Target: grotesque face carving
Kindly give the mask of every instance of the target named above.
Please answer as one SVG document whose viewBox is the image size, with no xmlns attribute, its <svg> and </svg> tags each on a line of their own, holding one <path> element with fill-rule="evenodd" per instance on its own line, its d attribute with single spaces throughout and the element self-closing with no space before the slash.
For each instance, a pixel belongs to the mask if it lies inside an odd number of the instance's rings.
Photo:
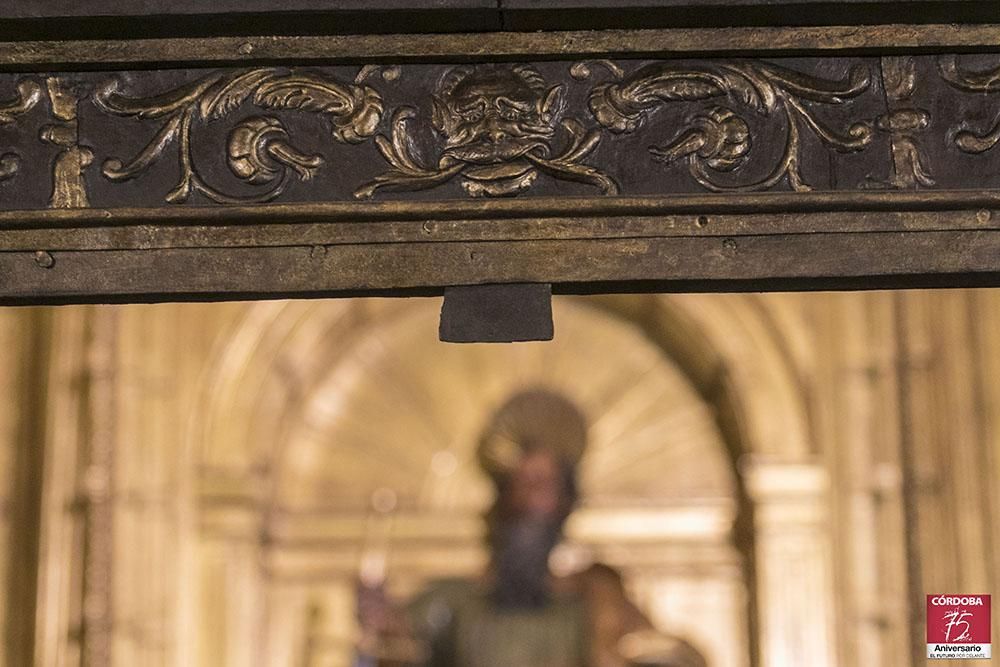
<svg viewBox="0 0 1000 667">
<path fill-rule="evenodd" d="M 547 88 L 540 74 L 530 66 L 480 66 L 455 68 L 446 75 L 433 99 L 435 128 L 446 141 L 438 168 L 446 169 L 459 164 L 469 165 L 462 173 L 466 190 L 472 195 L 495 195 L 512 194 L 528 188 L 537 176 L 537 160 L 549 157 L 561 106 L 563 87 L 559 85 Z"/>
<path fill-rule="evenodd" d="M 414 107 L 400 107 L 393 115 L 391 136 L 378 135 L 375 140 L 376 146 L 391 168 L 355 192 L 356 198 L 371 198 L 377 190 L 415 191 L 433 188 L 458 178 L 468 194 L 475 197 L 515 195 L 529 188 L 541 172 L 557 180 L 588 184 L 607 194 L 618 194 L 618 186 L 610 177 L 582 161 L 598 146 L 602 133 L 597 127 L 589 129 L 578 118 L 563 118 L 563 84 L 549 87 L 536 69 L 527 65 L 456 66 L 444 75 L 432 97 L 436 164 L 430 167 L 421 157 L 408 124 L 419 115 Z"/>
</svg>

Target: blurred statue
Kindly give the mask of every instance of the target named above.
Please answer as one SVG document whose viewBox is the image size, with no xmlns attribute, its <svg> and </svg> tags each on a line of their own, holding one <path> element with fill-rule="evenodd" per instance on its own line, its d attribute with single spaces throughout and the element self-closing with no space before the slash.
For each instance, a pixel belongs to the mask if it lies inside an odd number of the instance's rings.
<svg viewBox="0 0 1000 667">
<path fill-rule="evenodd" d="M 532 390 L 517 394 L 501 407 L 483 433 L 478 449 L 478 461 L 496 485 L 496 498 L 486 517 L 490 563 L 483 575 L 476 580 L 456 579 L 434 582 L 404 609 L 391 604 L 378 583 L 362 583 L 359 590 L 359 616 L 365 639 L 359 665 L 422 665 L 428 667 L 625 667 L 629 666 L 706 667 L 703 657 L 687 643 L 655 632 L 647 619 L 627 598 L 619 574 L 610 567 L 596 564 L 569 576 L 555 576 L 549 569 L 550 555 L 561 539 L 563 526 L 577 500 L 576 467 L 586 445 L 586 424 L 579 410 L 565 399 L 548 391 Z"/>
</svg>

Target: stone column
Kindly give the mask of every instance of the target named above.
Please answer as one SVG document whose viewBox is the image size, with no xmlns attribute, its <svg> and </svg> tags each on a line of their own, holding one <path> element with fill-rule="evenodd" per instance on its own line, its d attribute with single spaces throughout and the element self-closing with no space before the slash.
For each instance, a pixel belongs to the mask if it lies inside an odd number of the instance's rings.
<svg viewBox="0 0 1000 667">
<path fill-rule="evenodd" d="M 39 504 L 43 461 L 45 376 L 47 365 L 48 316 L 44 309 L 8 309 L 0 312 L 0 408 L 0 667 L 35 664 L 33 638 L 35 631 L 35 609 L 37 593 Z"/>
<path fill-rule="evenodd" d="M 253 504 L 214 504 L 202 507 L 202 535 L 198 548 L 198 634 L 198 664 L 222 667 L 267 667 L 267 654 L 265 624 L 267 617 L 267 595 L 261 538 L 260 517 Z"/>
<path fill-rule="evenodd" d="M 750 496 L 755 507 L 759 618 L 760 622 L 760 665 L 809 665 L 813 667 L 835 667 L 837 663 L 834 632 L 832 560 L 827 511 L 828 479 L 822 465 L 807 463 L 792 463 L 751 460 L 744 471 Z"/>
</svg>

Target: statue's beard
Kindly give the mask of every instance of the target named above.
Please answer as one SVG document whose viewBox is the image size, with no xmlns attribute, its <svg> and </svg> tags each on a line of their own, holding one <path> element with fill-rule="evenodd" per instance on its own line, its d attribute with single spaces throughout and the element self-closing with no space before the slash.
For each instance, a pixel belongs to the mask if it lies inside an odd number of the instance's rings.
<svg viewBox="0 0 1000 667">
<path fill-rule="evenodd" d="M 561 522 L 550 519 L 528 517 L 508 520 L 497 526 L 495 537 L 494 566 L 495 579 L 493 593 L 495 603 L 500 607 L 512 609 L 523 608 L 537 608 L 545 605 L 549 599 L 549 556 L 561 537 Z"/>
</svg>

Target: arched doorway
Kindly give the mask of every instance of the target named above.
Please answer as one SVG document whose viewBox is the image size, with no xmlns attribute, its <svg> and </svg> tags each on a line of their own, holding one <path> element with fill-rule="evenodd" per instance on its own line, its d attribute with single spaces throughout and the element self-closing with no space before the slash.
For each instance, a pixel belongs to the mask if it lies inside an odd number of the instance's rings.
<svg viewBox="0 0 1000 667">
<path fill-rule="evenodd" d="M 515 390 L 537 384 L 565 394 L 583 408 L 591 423 L 591 445 L 581 465 L 585 503 L 570 525 L 569 540 L 622 570 L 639 602 L 658 624 L 699 644 L 716 665 L 747 665 L 754 654 L 765 664 L 810 655 L 813 664 L 834 664 L 828 612 L 787 596 L 803 585 L 828 585 L 822 473 L 811 461 L 803 409 L 782 341 L 752 297 L 731 297 L 725 302 L 666 296 L 556 300 L 558 333 L 555 343 L 511 346 L 446 346 L 435 342 L 436 301 L 257 304 L 235 328 L 206 379 L 203 406 L 193 424 L 191 446 L 201 474 L 201 598 L 223 603 L 208 611 L 227 635 L 200 638 L 201 660 L 217 664 L 291 663 L 306 658 L 318 664 L 338 664 L 349 652 L 352 584 L 365 541 L 369 499 L 375 489 L 387 487 L 400 498 L 391 545 L 390 583 L 403 596 L 434 576 L 473 573 L 483 562 L 478 515 L 488 503 L 490 489 L 470 455 L 485 416 Z M 224 590 L 238 583 L 239 596 Z"/>
</svg>

